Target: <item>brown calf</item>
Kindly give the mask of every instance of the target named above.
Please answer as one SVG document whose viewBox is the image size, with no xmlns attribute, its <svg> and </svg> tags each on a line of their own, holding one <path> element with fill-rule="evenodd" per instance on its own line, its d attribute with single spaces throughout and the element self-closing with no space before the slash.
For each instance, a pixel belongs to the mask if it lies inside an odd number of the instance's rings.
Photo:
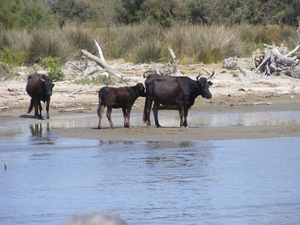
<svg viewBox="0 0 300 225">
<path fill-rule="evenodd" d="M 101 129 L 101 121 L 103 113 L 105 107 L 107 107 L 107 112 L 106 114 L 111 127 L 114 128 L 111 118 L 112 108 L 122 108 L 124 120 L 124 127 L 130 127 L 130 115 L 131 109 L 136 99 L 140 96 L 145 97 L 145 89 L 143 83 L 138 83 L 134 86 L 126 87 L 102 87 L 99 92 L 99 103 L 98 107 L 97 112 L 99 119 L 98 128 Z"/>
</svg>

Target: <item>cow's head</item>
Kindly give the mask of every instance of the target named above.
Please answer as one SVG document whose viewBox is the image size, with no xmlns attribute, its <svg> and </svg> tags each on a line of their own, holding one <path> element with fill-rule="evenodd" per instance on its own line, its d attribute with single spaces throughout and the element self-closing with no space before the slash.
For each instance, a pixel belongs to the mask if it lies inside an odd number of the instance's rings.
<svg viewBox="0 0 300 225">
<path fill-rule="evenodd" d="M 44 93 L 48 95 L 46 96 L 51 96 L 52 94 L 52 90 L 55 84 L 52 83 L 52 80 L 45 76 L 42 76 L 40 80 L 41 82 L 41 84 L 43 88 Z"/>
<path fill-rule="evenodd" d="M 139 92 L 139 96 L 144 97 L 146 97 L 146 94 L 144 85 L 141 83 L 137 83 L 136 85 Z"/>
<path fill-rule="evenodd" d="M 214 74 L 214 73 L 208 78 L 202 77 L 199 79 L 200 76 L 197 76 L 197 84 L 198 90 L 200 93 L 200 94 L 203 98 L 207 98 L 208 99 L 212 98 L 212 94 L 210 93 L 209 86 L 211 86 L 214 84 L 209 80 Z"/>
</svg>

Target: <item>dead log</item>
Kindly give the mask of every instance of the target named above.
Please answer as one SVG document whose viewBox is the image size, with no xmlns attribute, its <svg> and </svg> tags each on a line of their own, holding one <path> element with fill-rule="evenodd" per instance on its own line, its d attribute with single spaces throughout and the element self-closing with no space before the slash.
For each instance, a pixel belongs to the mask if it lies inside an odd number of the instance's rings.
<svg viewBox="0 0 300 225">
<path fill-rule="evenodd" d="M 245 77 L 250 78 L 257 78 L 261 77 L 261 75 L 253 71 L 247 69 L 243 67 L 238 64 L 235 66 L 243 73 Z"/>
<path fill-rule="evenodd" d="M 255 72 L 258 72 L 261 68 L 265 67 L 266 64 L 269 60 L 270 62 L 271 57 L 271 53 L 269 49 L 267 48 L 265 48 L 264 58 L 263 59 L 259 65 L 255 70 Z"/>
<path fill-rule="evenodd" d="M 85 60 L 86 66 L 85 64 L 85 69 L 82 70 L 85 71 L 86 71 L 88 67 L 88 63 L 87 59 L 91 60 L 95 62 L 101 67 L 104 69 L 110 74 L 119 79 L 120 79 L 126 83 L 130 81 L 131 79 L 132 78 L 116 70 L 111 66 L 107 63 L 103 55 L 103 53 L 99 45 L 95 39 L 94 40 L 95 44 L 98 50 L 99 57 L 96 56 L 92 54 L 85 50 L 81 50 L 82 54 L 82 56 Z"/>
<path fill-rule="evenodd" d="M 173 60 L 173 72 L 175 76 L 183 76 L 183 74 L 179 71 L 178 66 L 178 64 L 180 60 L 176 58 L 176 56 L 174 52 L 171 48 L 168 48 L 170 54 Z"/>
<path fill-rule="evenodd" d="M 279 49 L 275 47 L 272 49 L 272 53 L 275 57 L 277 61 L 285 64 L 289 66 L 292 66 L 293 64 L 297 64 L 297 59 L 290 57 L 285 56 L 281 54 L 278 50 Z"/>
<path fill-rule="evenodd" d="M 118 71 L 117 71 L 106 62 L 106 61 L 99 58 L 90 53 L 85 50 L 81 50 L 83 57 L 85 57 L 95 62 L 104 69 L 110 74 L 114 76 L 119 79 L 120 79 L 126 83 L 130 81 L 131 79 L 132 78 L 128 76 Z"/>
</svg>

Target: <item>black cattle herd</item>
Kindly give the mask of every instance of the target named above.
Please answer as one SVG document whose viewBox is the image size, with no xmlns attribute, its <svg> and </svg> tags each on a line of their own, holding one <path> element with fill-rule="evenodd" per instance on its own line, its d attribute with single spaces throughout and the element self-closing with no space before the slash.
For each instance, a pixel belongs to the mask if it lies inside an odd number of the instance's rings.
<svg viewBox="0 0 300 225">
<path fill-rule="evenodd" d="M 134 86 L 116 87 L 111 87 L 105 86 L 100 89 L 98 95 L 99 102 L 97 112 L 98 118 L 99 116 L 98 128 L 101 129 L 101 120 L 105 107 L 107 107 L 107 111 L 106 115 L 110 124 L 111 128 L 114 128 L 111 118 L 112 108 L 122 108 L 124 120 L 124 127 L 130 128 L 130 113 L 135 100 L 139 97 L 145 97 L 145 102 L 144 106 L 143 119 L 147 126 L 151 126 L 150 117 L 151 108 L 153 103 L 153 109 L 152 107 L 156 127 L 160 127 L 158 119 L 158 110 L 160 104 L 167 106 L 175 106 L 178 108 L 180 119 L 180 127 L 188 127 L 187 121 L 188 111 L 195 101 L 195 98 L 201 95 L 203 98 L 210 99 L 212 95 L 209 90 L 209 86 L 213 85 L 211 81 L 204 77 L 199 78 L 199 76 L 194 80 L 186 76 L 167 76 L 155 74 L 150 74 L 145 81 L 145 87 L 142 83 L 138 83 Z M 26 91 L 31 98 L 30 105 L 27 112 L 30 113 L 34 106 L 34 115 L 41 119 L 42 117 L 42 110 L 41 101 L 46 102 L 46 118 L 49 119 L 49 105 L 54 85 L 51 79 L 44 75 L 35 73 L 28 76 Z"/>
</svg>

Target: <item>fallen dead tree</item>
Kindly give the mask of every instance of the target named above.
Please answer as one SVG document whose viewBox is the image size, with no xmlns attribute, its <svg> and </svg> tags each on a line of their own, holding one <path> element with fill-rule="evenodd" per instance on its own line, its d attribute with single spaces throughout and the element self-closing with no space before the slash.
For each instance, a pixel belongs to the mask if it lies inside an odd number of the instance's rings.
<svg viewBox="0 0 300 225">
<path fill-rule="evenodd" d="M 85 50 L 81 50 L 82 56 L 82 57 L 85 61 L 85 65 L 82 69 L 78 66 L 72 63 L 70 63 L 75 69 L 80 71 L 86 76 L 94 73 L 98 71 L 102 68 L 111 75 L 121 80 L 126 83 L 130 81 L 131 77 L 124 74 L 116 70 L 110 65 L 107 63 L 105 59 L 102 51 L 99 45 L 95 39 L 94 42 L 97 48 L 99 57 L 96 56 L 92 54 Z M 95 62 L 98 66 L 93 65 L 89 66 L 88 64 L 88 60 Z"/>
<path fill-rule="evenodd" d="M 238 68 L 245 76 L 252 77 L 257 77 L 263 75 L 287 75 L 296 78 L 300 78 L 300 33 L 300 21 L 296 32 L 299 39 L 298 41 L 295 41 L 290 38 L 295 45 L 294 49 L 290 51 L 282 43 L 280 46 L 276 46 L 274 43 L 271 45 L 263 44 L 263 50 L 258 50 L 253 53 L 251 58 L 251 62 L 248 69 L 244 67 L 239 63 L 239 59 L 235 57 L 226 59 L 223 62 L 223 68 Z"/>
<path fill-rule="evenodd" d="M 252 61 L 249 66 L 249 67 L 253 69 L 248 69 L 239 64 L 237 59 L 235 62 L 235 67 L 239 69 L 245 76 L 252 77 L 258 77 L 262 75 L 268 75 L 266 76 L 275 75 L 286 75 L 297 78 L 300 78 L 300 72 L 299 53 L 296 52 L 300 49 L 300 45 L 297 45 L 292 51 L 288 51 L 287 48 L 282 45 L 281 46 L 269 45 L 263 44 L 264 50 L 262 51 L 256 51 L 252 56 Z"/>
</svg>

